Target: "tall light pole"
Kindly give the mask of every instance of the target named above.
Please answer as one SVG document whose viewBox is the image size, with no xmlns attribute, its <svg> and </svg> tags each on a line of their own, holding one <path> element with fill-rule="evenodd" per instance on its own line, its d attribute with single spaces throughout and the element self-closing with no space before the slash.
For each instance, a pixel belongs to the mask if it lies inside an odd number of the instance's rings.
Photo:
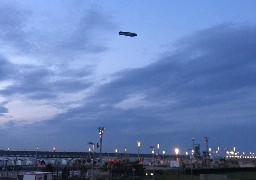
<svg viewBox="0 0 256 180">
<path fill-rule="evenodd" d="M 175 148 L 174 150 L 175 152 L 177 162 L 178 160 L 179 148 Z"/>
<path fill-rule="evenodd" d="M 103 127 L 99 127 L 98 130 L 99 130 L 100 144 L 100 165 L 101 167 L 102 159 L 102 153 L 101 155 L 102 151 L 102 139 L 105 128 Z"/>
<path fill-rule="evenodd" d="M 39 147 L 37 145 L 36 150 L 36 163 L 37 165 L 38 157 L 38 153 Z"/>
<path fill-rule="evenodd" d="M 115 152 L 115 154 L 118 159 L 118 149 L 116 147 Z"/>
<path fill-rule="evenodd" d="M 140 151 L 141 141 L 138 140 L 137 142 L 138 152 L 138 160 L 140 157 Z"/>
<path fill-rule="evenodd" d="M 92 172 L 91 179 L 93 180 L 94 178 L 94 154 L 95 148 L 95 144 L 91 142 L 87 143 L 90 145 L 92 145 L 93 155 L 92 168 Z"/>
<path fill-rule="evenodd" d="M 163 150 L 163 159 L 164 161 L 164 156 L 166 152 Z"/>
<path fill-rule="evenodd" d="M 150 146 L 151 150 L 152 149 L 153 163 L 153 180 L 155 179 L 155 153 L 154 146 Z"/>
<path fill-rule="evenodd" d="M 192 154 L 194 154 L 194 150 L 193 149 L 189 149 L 187 150 L 191 150 L 190 162 L 191 164 L 191 180 L 195 179 L 193 177 L 193 161 L 192 160 L 194 159 L 194 155 Z M 186 154 L 187 155 L 188 155 L 187 151 Z"/>
<path fill-rule="evenodd" d="M 159 155 L 159 152 L 160 144 L 157 144 L 157 159 Z"/>
</svg>

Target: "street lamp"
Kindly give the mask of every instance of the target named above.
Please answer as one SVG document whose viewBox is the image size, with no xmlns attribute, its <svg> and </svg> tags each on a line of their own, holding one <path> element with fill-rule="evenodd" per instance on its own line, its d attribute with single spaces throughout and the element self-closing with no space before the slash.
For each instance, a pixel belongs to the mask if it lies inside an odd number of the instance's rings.
<svg viewBox="0 0 256 180">
<path fill-rule="evenodd" d="M 159 156 L 159 152 L 160 144 L 157 144 L 157 148 L 158 152 L 157 150 L 157 156 Z"/>
<path fill-rule="evenodd" d="M 115 152 L 115 154 L 118 159 L 118 149 L 116 147 Z"/>
<path fill-rule="evenodd" d="M 93 155 L 92 168 L 92 172 L 91 179 L 93 180 L 94 178 L 94 154 L 95 148 L 95 144 L 91 142 L 87 143 L 90 145 L 92 145 Z"/>
<path fill-rule="evenodd" d="M 98 130 L 99 130 L 100 142 L 100 165 L 101 167 L 102 157 L 101 153 L 102 151 L 102 139 L 105 128 L 103 127 L 99 127 Z"/>
<path fill-rule="evenodd" d="M 164 150 L 163 152 L 163 158 L 164 160 L 164 156 L 166 152 Z"/>
<path fill-rule="evenodd" d="M 138 140 L 137 142 L 138 152 L 138 159 L 139 157 L 140 152 L 139 152 L 141 144 L 141 141 Z"/>
<path fill-rule="evenodd" d="M 36 150 L 36 163 L 37 165 L 38 157 L 38 153 L 39 147 L 37 145 Z"/>
<path fill-rule="evenodd" d="M 177 161 L 178 161 L 179 148 L 176 148 L 174 149 Z"/>
<path fill-rule="evenodd" d="M 153 180 L 154 180 L 155 174 L 155 154 L 154 147 L 152 146 L 149 147 L 152 149 L 153 165 Z"/>
</svg>

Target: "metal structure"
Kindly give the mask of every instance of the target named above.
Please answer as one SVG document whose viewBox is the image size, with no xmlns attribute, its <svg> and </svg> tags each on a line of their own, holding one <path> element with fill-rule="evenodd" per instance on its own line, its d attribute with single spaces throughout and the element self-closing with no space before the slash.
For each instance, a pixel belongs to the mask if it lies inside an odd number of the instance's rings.
<svg viewBox="0 0 256 180">
<path fill-rule="evenodd" d="M 100 144 L 100 158 L 99 156 L 100 160 L 100 165 L 101 167 L 102 159 L 102 153 L 101 155 L 102 151 L 102 141 L 103 135 L 105 128 L 104 127 L 100 127 L 98 128 L 99 132 Z"/>
<path fill-rule="evenodd" d="M 206 155 L 205 155 L 207 159 L 209 156 L 209 150 L 208 141 L 208 137 L 204 137 L 205 141 L 206 151 L 205 150 Z"/>
</svg>

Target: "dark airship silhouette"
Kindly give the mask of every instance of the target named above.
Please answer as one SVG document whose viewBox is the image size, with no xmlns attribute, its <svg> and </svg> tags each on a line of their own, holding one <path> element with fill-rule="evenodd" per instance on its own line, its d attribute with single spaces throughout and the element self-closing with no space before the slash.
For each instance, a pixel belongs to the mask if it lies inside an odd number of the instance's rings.
<svg viewBox="0 0 256 180">
<path fill-rule="evenodd" d="M 128 32 L 124 32 L 120 31 L 119 34 L 120 35 L 128 36 L 133 37 L 138 35 L 136 33 Z"/>
</svg>

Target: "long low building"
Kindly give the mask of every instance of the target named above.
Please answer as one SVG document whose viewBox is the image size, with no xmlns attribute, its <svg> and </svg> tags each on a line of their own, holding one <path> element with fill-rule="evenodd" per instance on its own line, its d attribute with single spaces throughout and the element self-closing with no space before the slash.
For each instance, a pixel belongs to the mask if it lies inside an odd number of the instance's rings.
<svg viewBox="0 0 256 180">
<path fill-rule="evenodd" d="M 1 150 L 0 152 L 0 156 L 3 157 L 28 157 L 47 158 L 85 158 L 89 156 L 92 156 L 92 152 L 71 152 L 45 151 L 9 151 Z M 120 157 L 122 158 L 127 157 L 134 158 L 138 157 L 138 154 L 130 153 L 102 153 L 102 156 L 107 157 Z M 142 158 L 148 157 L 152 157 L 152 154 L 140 154 L 139 156 Z M 165 158 L 174 158 L 177 156 L 173 155 L 164 155 Z M 94 155 L 95 157 L 99 157 L 99 153 L 95 152 Z M 180 155 L 178 156 L 181 157 L 186 158 L 186 156 Z"/>
</svg>

